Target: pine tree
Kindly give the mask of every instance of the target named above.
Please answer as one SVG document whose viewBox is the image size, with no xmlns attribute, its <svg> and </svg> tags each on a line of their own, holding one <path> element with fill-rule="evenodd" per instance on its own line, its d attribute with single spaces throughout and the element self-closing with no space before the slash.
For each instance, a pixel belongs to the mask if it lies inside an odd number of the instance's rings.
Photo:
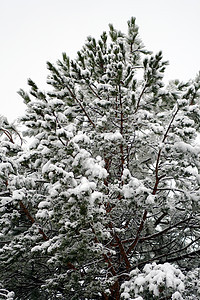
<svg viewBox="0 0 200 300">
<path fill-rule="evenodd" d="M 13 159 L 16 169 L 9 169 L 1 176 L 8 183 L 1 196 L 1 209 L 2 245 L 0 251 L 0 266 L 4 271 L 1 280 L 4 287 L 10 291 L 14 291 L 17 299 L 179 299 L 197 299 L 200 294 L 198 283 L 199 273 L 199 203 L 200 165 L 199 161 L 200 149 L 198 141 L 200 114 L 200 75 L 186 83 L 175 80 L 165 86 L 163 80 L 164 72 L 168 63 L 162 59 L 162 51 L 155 55 L 146 50 L 139 37 L 135 19 L 131 18 L 128 24 L 128 33 L 124 34 L 110 25 L 109 35 L 104 31 L 99 40 L 89 37 L 75 60 L 70 60 L 65 53 L 56 65 L 47 63 L 50 74 L 47 81 L 51 88 L 48 92 L 42 92 L 32 80 L 28 81 L 30 92 L 19 91 L 27 106 L 26 114 L 21 120 L 27 128 L 25 134 L 31 138 L 31 143 L 28 149 L 18 149 L 7 130 L 7 144 L 13 144 L 6 156 L 6 164 L 11 156 L 12 148 L 17 149 Z M 9 189 L 9 197 L 4 193 Z"/>
</svg>

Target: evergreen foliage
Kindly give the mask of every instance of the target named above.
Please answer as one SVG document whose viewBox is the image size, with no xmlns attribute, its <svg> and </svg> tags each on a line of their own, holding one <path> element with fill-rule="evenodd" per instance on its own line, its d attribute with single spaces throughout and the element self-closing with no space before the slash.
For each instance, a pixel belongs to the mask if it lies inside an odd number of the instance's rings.
<svg viewBox="0 0 200 300">
<path fill-rule="evenodd" d="M 47 66 L 50 73 L 47 81 L 50 86 L 49 92 L 42 92 L 33 81 L 29 79 L 30 92 L 19 91 L 27 107 L 26 112 L 21 121 L 26 127 L 24 135 L 31 138 L 30 147 L 22 147 L 16 129 L 1 117 L 0 178 L 0 267 L 1 271 L 0 285 L 0 294 L 5 299 L 130 299 L 137 300 L 148 299 L 198 299 L 200 295 L 199 277 L 200 233 L 200 209 L 199 204 L 200 190 L 200 145 L 198 139 L 200 119 L 200 75 L 186 83 L 175 80 L 165 86 L 163 82 L 164 71 L 168 63 L 164 61 L 161 52 L 154 55 L 146 50 L 139 37 L 135 19 L 131 18 L 128 24 L 128 33 L 124 34 L 110 25 L 109 35 L 104 31 L 99 40 L 89 37 L 75 60 L 70 60 L 65 53 L 55 66 L 48 61 Z"/>
</svg>

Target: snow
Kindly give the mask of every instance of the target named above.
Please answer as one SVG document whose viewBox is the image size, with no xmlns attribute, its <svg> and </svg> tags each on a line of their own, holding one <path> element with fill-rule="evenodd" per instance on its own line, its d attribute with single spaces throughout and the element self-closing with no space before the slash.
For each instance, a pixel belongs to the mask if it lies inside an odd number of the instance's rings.
<svg viewBox="0 0 200 300">
<path fill-rule="evenodd" d="M 121 296 L 123 299 L 127 299 L 130 300 L 130 294 L 127 292 L 123 292 L 121 295 Z"/>
<path fill-rule="evenodd" d="M 149 204 L 153 204 L 155 202 L 155 198 L 156 196 L 151 194 L 149 195 L 148 196 L 146 200 L 146 203 Z"/>
<path fill-rule="evenodd" d="M 138 195 L 144 195 L 142 194 L 147 193 L 149 194 L 151 192 L 149 188 L 148 190 L 143 184 L 142 181 L 141 181 L 134 177 L 131 177 L 128 184 L 124 184 L 122 190 L 122 192 L 125 198 L 128 199 L 134 197 Z M 128 174 L 127 170 L 126 172 L 125 170 L 125 175 Z M 149 198 L 149 201 L 152 200 L 152 198 Z"/>
<path fill-rule="evenodd" d="M 123 171 L 122 179 L 123 181 L 126 180 L 126 179 L 131 177 L 131 173 L 130 173 L 129 169 L 126 169 L 126 167 Z"/>
<path fill-rule="evenodd" d="M 156 124 L 151 124 L 151 128 L 155 133 L 162 134 L 164 133 L 164 127 L 160 125 L 158 123 Z"/>
<path fill-rule="evenodd" d="M 90 182 L 86 177 L 82 177 L 81 180 L 80 184 L 78 184 L 75 188 L 71 189 L 68 189 L 69 196 L 71 194 L 79 195 L 83 193 L 90 192 L 90 191 L 95 189 L 96 187 L 96 183 L 94 182 Z"/>
<path fill-rule="evenodd" d="M 188 153 L 194 154 L 196 155 L 200 153 L 200 146 L 193 146 L 189 144 L 182 141 L 178 142 L 176 142 L 174 143 L 174 147 L 177 151 L 185 153 L 190 152 Z"/>
<path fill-rule="evenodd" d="M 50 245 L 51 241 L 49 240 L 44 242 L 40 245 L 37 245 L 32 248 L 31 251 L 31 252 L 35 252 L 47 249 Z"/>
<path fill-rule="evenodd" d="M 62 177 L 66 180 L 70 178 L 74 178 L 74 176 L 73 172 L 69 172 L 65 171 L 62 167 L 57 166 L 51 163 L 51 160 L 49 160 L 42 168 L 42 172 L 43 174 L 48 173 L 49 177 L 49 178 L 53 177 L 53 175 L 54 173 L 58 175 L 62 175 Z"/>
<path fill-rule="evenodd" d="M 101 99 L 101 100 L 98 98 L 97 98 L 92 102 L 96 105 L 102 106 L 106 106 L 110 104 L 111 103 L 107 100 Z M 105 117 L 103 117 L 102 120 L 103 121 L 105 122 L 105 120 L 106 122 Z"/>
<path fill-rule="evenodd" d="M 113 88 L 112 85 L 108 84 L 97 84 L 97 89 L 99 92 L 102 88 L 103 89 L 108 91 Z"/>
<path fill-rule="evenodd" d="M 45 156 L 45 155 L 50 154 L 50 149 L 48 147 L 44 146 L 43 145 L 43 150 L 42 148 L 41 154 Z M 38 148 L 38 150 L 39 150 L 39 149 Z"/>
<path fill-rule="evenodd" d="M 50 207 L 50 203 L 47 201 L 41 201 L 38 206 L 39 209 L 48 208 Z"/>
<path fill-rule="evenodd" d="M 49 170 L 49 166 L 51 165 L 51 161 L 48 161 L 47 163 L 43 165 L 42 170 L 43 175 L 45 173 Z"/>
<path fill-rule="evenodd" d="M 87 69 L 81 69 L 81 75 L 87 77 L 90 75 L 90 71 Z"/>
<path fill-rule="evenodd" d="M 48 209 L 41 209 L 43 210 L 39 209 L 36 214 L 35 217 L 38 219 L 48 219 L 49 217 L 49 213 Z"/>
<path fill-rule="evenodd" d="M 14 292 L 10 292 L 5 289 L 0 289 L 0 296 L 3 298 L 1 299 L 14 300 L 15 294 Z"/>
<path fill-rule="evenodd" d="M 121 140 L 123 138 L 121 134 L 117 129 L 116 132 L 112 133 L 113 132 L 106 133 L 102 133 L 102 136 L 105 140 L 110 141 L 114 141 Z"/>
<path fill-rule="evenodd" d="M 7 296 L 7 300 L 11 300 L 14 299 L 15 293 L 13 292 L 8 292 Z"/>
<path fill-rule="evenodd" d="M 0 207 L 7 205 L 8 203 L 12 201 L 12 198 L 10 197 L 2 197 L 1 199 L 0 197 L 1 205 Z"/>
<path fill-rule="evenodd" d="M 90 144 L 90 140 L 88 136 L 81 131 L 79 131 L 76 136 L 71 140 L 76 143 L 82 142 L 83 143 Z"/>
<path fill-rule="evenodd" d="M 87 178 L 85 177 L 84 176 L 81 180 L 81 184 L 75 188 L 78 190 L 77 194 L 86 192 L 96 188 L 96 186 L 95 182 L 89 182 Z"/>
<path fill-rule="evenodd" d="M 0 164 L 0 172 L 3 173 L 8 174 L 10 172 L 14 172 L 14 171 L 11 164 L 8 162 L 4 162 Z"/>
<path fill-rule="evenodd" d="M 99 164 L 95 163 L 91 164 L 90 165 L 91 161 L 92 160 L 88 159 L 86 165 L 87 167 L 88 165 L 88 170 L 86 171 L 86 175 L 89 175 L 90 174 L 93 178 L 97 178 L 102 179 L 107 177 L 108 175 L 107 171 Z"/>
<path fill-rule="evenodd" d="M 16 190 L 14 191 L 13 192 L 13 199 L 16 200 L 23 200 L 23 199 L 25 196 L 24 192 L 21 190 Z"/>
<path fill-rule="evenodd" d="M 184 299 L 178 291 L 177 291 L 174 293 L 173 294 L 171 299 L 174 300 L 184 300 Z"/>
<path fill-rule="evenodd" d="M 151 282 L 149 285 L 149 291 L 152 291 L 153 293 L 153 295 L 158 296 L 159 296 L 159 292 L 157 284 L 155 284 Z"/>
<path fill-rule="evenodd" d="M 185 172 L 186 172 L 192 175 L 197 176 L 198 176 L 198 169 L 195 167 L 189 166 L 185 168 Z"/>
<path fill-rule="evenodd" d="M 102 199 L 103 195 L 101 192 L 95 191 L 91 194 L 90 199 L 90 204 L 93 205 L 94 205 L 95 201 L 98 199 Z"/>
<path fill-rule="evenodd" d="M 29 149 L 33 149 L 36 148 L 39 144 L 39 140 L 40 139 L 36 138 L 31 142 L 29 147 L 31 148 Z"/>
<path fill-rule="evenodd" d="M 145 278 L 143 276 L 140 275 L 136 278 L 135 283 L 136 285 L 140 286 L 144 284 L 145 282 Z"/>
<path fill-rule="evenodd" d="M 90 153 L 84 149 L 80 149 L 78 153 L 74 159 L 72 166 L 75 167 L 81 164 L 82 164 L 83 168 L 85 171 L 85 175 L 88 176 L 89 176 L 94 179 L 95 178 L 97 178 L 102 179 L 107 177 L 108 175 L 107 171 L 106 170 L 103 166 L 104 165 L 104 161 L 99 156 L 95 159 L 90 157 Z"/>
</svg>

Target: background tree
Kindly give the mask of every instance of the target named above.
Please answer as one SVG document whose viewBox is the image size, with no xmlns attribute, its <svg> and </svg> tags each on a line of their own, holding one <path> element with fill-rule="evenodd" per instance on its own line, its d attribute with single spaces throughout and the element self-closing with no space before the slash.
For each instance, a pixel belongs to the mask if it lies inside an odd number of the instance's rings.
<svg viewBox="0 0 200 300">
<path fill-rule="evenodd" d="M 174 81 L 165 87 L 162 79 L 167 62 L 163 61 L 161 52 L 153 55 L 145 49 L 139 37 L 135 19 L 131 18 L 128 24 L 128 34 L 123 34 L 110 25 L 109 35 L 104 31 L 99 40 L 89 37 L 75 60 L 70 60 L 65 53 L 56 66 L 48 62 L 50 92 L 41 92 L 32 80 L 27 81 L 31 88 L 30 93 L 19 92 L 27 106 L 27 111 L 22 120 L 27 129 L 25 133 L 33 140 L 28 149 L 16 153 L 14 159 L 18 168 L 13 176 L 9 170 L 8 183 L 12 208 L 6 213 L 5 196 L 1 197 L 3 208 L 1 213 L 5 220 L 15 213 L 15 221 L 1 236 L 7 242 L 0 248 L 1 266 L 5 271 L 2 277 L 2 282 L 7 289 L 13 290 L 19 299 L 182 299 L 196 299 L 199 295 L 198 279 L 199 269 L 199 196 L 200 170 L 198 137 L 200 116 L 199 99 L 200 77 L 185 83 Z"/>
<path fill-rule="evenodd" d="M 3 249 L 2 253 L 1 258 L 2 263 L 4 264 L 5 257 L 4 254 L 9 247 L 13 234 L 14 223 L 15 225 L 19 216 L 19 213 L 15 206 L 14 202 L 11 196 L 13 187 L 10 179 L 17 175 L 18 166 L 15 158 L 21 149 L 20 145 L 13 143 L 15 138 L 17 141 L 17 136 L 20 137 L 13 124 L 9 124 L 7 119 L 0 115 L 0 197 L 1 201 L 0 208 L 0 249 Z M 5 289 L 4 282 L 7 286 L 7 280 L 10 280 L 8 273 L 3 275 L 0 280 L 0 295 L 1 299 L 7 299 L 11 300 L 14 299 L 14 292 L 10 291 L 6 288 Z M 4 273 L 7 269 L 2 268 L 1 269 Z"/>
</svg>

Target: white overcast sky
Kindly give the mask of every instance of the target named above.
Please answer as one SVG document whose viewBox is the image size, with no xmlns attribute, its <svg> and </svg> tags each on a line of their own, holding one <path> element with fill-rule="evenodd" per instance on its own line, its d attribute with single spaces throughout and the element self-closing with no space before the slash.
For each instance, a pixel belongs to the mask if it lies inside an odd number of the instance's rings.
<svg viewBox="0 0 200 300">
<path fill-rule="evenodd" d="M 27 79 L 31 78 L 43 90 L 48 88 L 45 83 L 48 72 L 46 68 L 46 61 L 55 62 L 60 59 L 63 51 L 72 58 L 76 56 L 76 52 L 82 47 L 88 35 L 97 37 L 104 31 L 108 29 L 108 24 L 111 23 L 118 29 L 126 33 L 127 27 L 127 21 L 132 16 L 136 17 L 136 21 L 140 29 L 140 36 L 148 49 L 154 52 L 163 51 L 164 59 L 170 62 L 166 72 L 166 80 L 178 78 L 185 81 L 195 77 L 200 69 L 200 0 L 84 0 L 0 0 L 0 115 L 6 116 L 11 121 L 23 114 L 25 106 L 17 92 L 21 87 L 28 92 Z"/>
</svg>

